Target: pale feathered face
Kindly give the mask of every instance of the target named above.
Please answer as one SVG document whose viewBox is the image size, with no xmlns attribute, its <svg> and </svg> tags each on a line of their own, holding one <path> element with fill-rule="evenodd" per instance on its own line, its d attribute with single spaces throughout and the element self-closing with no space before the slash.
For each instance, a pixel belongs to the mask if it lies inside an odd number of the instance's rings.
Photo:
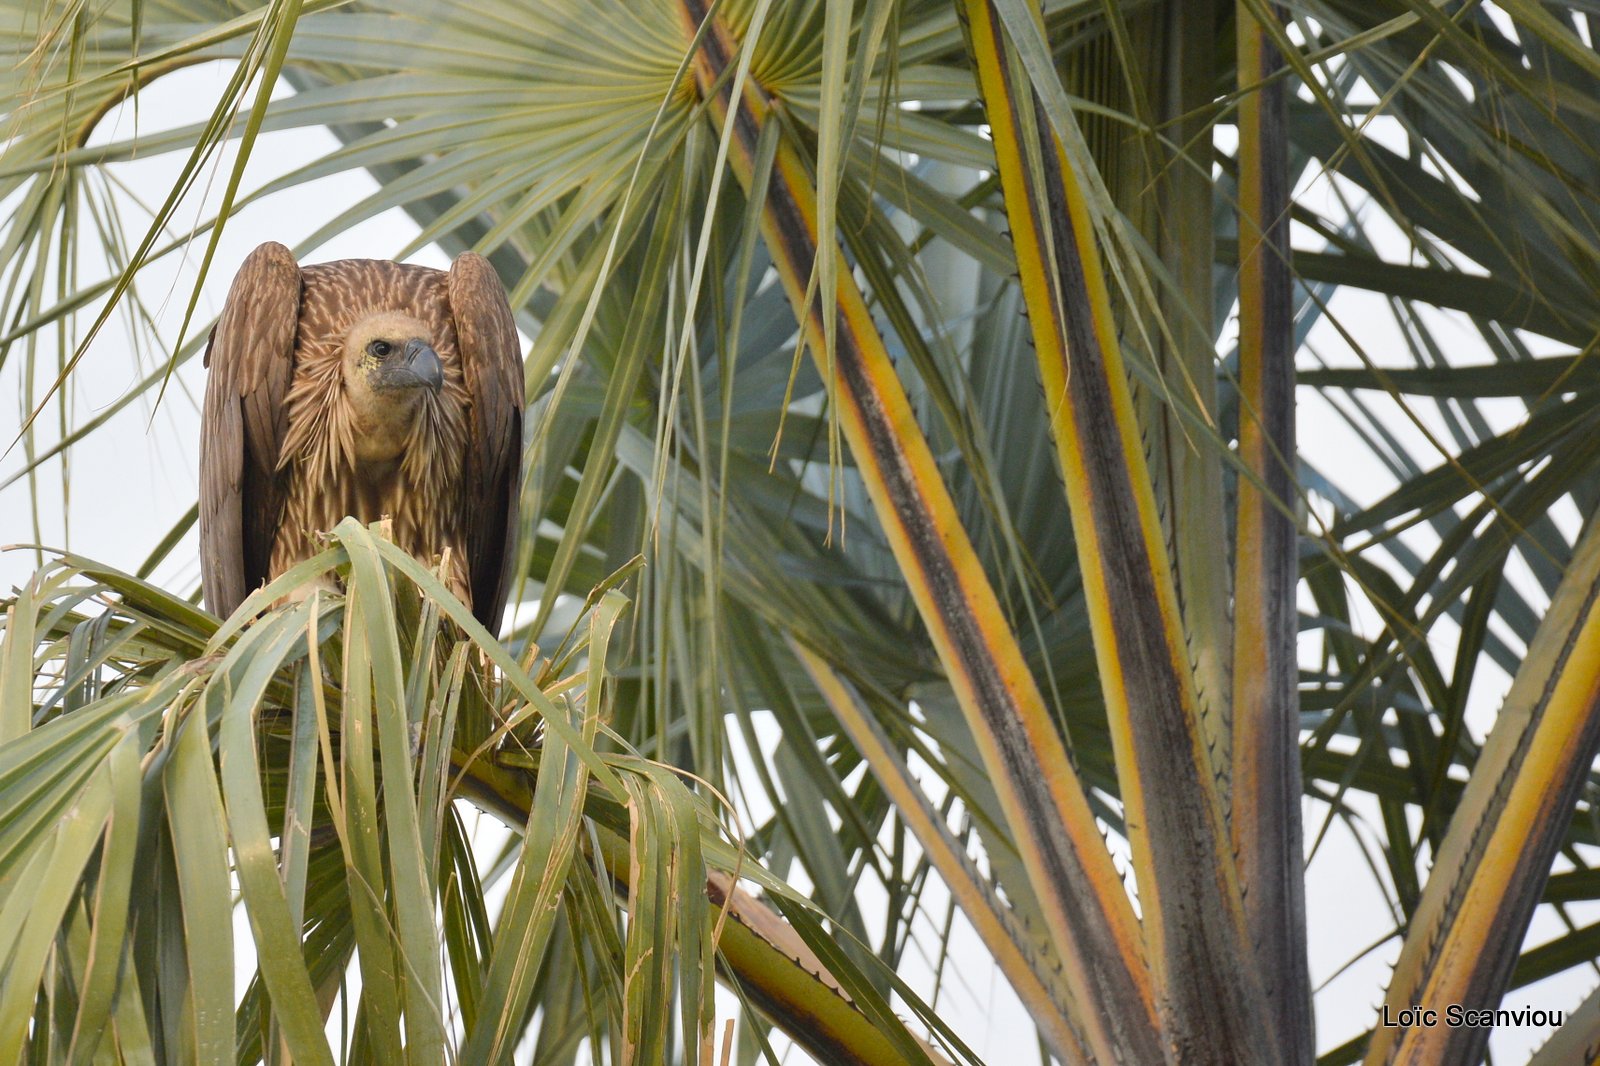
<svg viewBox="0 0 1600 1066">
<path fill-rule="evenodd" d="M 346 337 L 343 355 L 344 395 L 353 422 L 355 457 L 361 462 L 398 459 L 410 439 L 425 397 L 438 394 L 443 385 L 444 369 L 425 324 L 401 312 L 379 312 L 358 322 Z"/>
<path fill-rule="evenodd" d="M 353 327 L 345 339 L 343 361 L 346 384 L 356 394 L 366 394 L 377 400 L 400 401 L 409 408 L 424 390 L 437 394 L 443 383 L 443 366 L 432 344 L 430 332 L 425 324 L 401 312 L 382 312 L 365 317 Z"/>
</svg>

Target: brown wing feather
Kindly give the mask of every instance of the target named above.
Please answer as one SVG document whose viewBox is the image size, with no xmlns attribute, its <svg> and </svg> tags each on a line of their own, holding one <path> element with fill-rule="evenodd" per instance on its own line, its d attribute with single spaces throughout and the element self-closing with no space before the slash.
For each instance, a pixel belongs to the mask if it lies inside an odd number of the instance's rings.
<svg viewBox="0 0 1600 1066">
<path fill-rule="evenodd" d="M 464 501 L 472 597 L 475 615 L 492 633 L 498 630 L 514 571 L 519 499 L 524 392 L 522 359 L 515 324 L 503 285 L 486 258 L 466 252 L 453 261 L 448 280 L 448 295 L 467 387 L 472 400 L 472 442 L 467 451 Z"/>
<path fill-rule="evenodd" d="M 285 398 L 292 375 L 301 286 L 300 269 L 287 248 L 269 241 L 248 255 L 234 280 L 204 358 L 209 369 L 200 440 L 200 529 L 202 582 L 207 609 L 225 618 L 267 578 L 272 544 L 282 510 L 286 478 L 275 469 L 288 418 Z"/>
</svg>

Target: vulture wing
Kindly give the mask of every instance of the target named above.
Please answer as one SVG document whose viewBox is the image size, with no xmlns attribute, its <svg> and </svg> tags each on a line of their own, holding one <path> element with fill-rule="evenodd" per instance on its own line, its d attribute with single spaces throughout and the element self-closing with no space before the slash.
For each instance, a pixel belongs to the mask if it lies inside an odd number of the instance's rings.
<svg viewBox="0 0 1600 1066">
<path fill-rule="evenodd" d="M 271 552 L 284 501 L 286 477 L 275 469 L 287 421 L 286 397 L 292 376 L 302 277 L 296 261 L 282 244 L 264 243 L 248 256 L 232 283 L 222 314 L 212 332 L 204 362 L 209 369 L 201 429 L 199 518 L 202 580 L 206 605 L 213 614 L 225 618 L 267 578 Z"/>
<path fill-rule="evenodd" d="M 448 297 L 462 360 L 465 383 L 472 400 L 472 442 L 467 454 L 464 500 L 472 600 L 476 617 L 493 633 L 497 634 L 514 571 L 520 485 L 524 383 L 520 344 L 504 287 L 487 260 L 471 252 L 455 259 L 448 276 Z"/>
</svg>

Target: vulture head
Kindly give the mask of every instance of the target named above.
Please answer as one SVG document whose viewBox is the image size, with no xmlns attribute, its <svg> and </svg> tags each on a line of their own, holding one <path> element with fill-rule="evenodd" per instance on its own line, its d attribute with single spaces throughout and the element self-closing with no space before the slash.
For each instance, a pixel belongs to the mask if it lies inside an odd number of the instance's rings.
<svg viewBox="0 0 1600 1066">
<path fill-rule="evenodd" d="M 353 413 L 356 458 L 360 461 L 380 461 L 398 457 L 412 435 L 413 427 L 428 396 L 437 396 L 444 384 L 444 367 L 426 324 L 401 311 L 384 311 L 361 318 L 347 334 L 343 344 L 341 369 L 345 395 Z"/>
<path fill-rule="evenodd" d="M 389 311 L 371 315 L 358 322 L 347 336 L 344 345 L 344 374 L 347 387 L 361 396 L 385 395 L 393 402 L 405 401 L 407 391 L 424 387 L 436 394 L 443 385 L 443 365 L 431 342 L 430 331 L 426 325 L 404 313 Z M 406 402 L 416 402 L 415 394 Z"/>
</svg>

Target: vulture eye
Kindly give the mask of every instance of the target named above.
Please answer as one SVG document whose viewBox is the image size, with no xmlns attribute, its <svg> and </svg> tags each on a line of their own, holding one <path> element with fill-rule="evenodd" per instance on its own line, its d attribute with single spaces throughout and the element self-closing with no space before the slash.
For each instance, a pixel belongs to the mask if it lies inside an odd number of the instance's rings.
<svg viewBox="0 0 1600 1066">
<path fill-rule="evenodd" d="M 392 349 L 391 345 L 385 341 L 379 340 L 373 342 L 368 346 L 368 350 L 374 355 L 381 358 L 389 355 Z"/>
</svg>

